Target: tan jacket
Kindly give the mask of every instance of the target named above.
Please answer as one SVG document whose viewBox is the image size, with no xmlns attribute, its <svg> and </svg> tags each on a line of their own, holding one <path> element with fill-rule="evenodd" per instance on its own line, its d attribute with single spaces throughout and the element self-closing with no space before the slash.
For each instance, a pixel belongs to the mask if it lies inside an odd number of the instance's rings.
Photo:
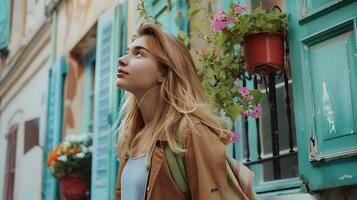
<svg viewBox="0 0 357 200">
<path fill-rule="evenodd" d="M 188 195 L 181 192 L 171 176 L 169 168 L 165 158 L 163 149 L 158 146 L 156 146 L 153 154 L 150 172 L 145 195 L 147 200 L 183 200 L 187 199 L 200 200 L 225 200 L 228 193 L 226 162 L 226 145 L 214 134 L 211 131 L 208 127 L 197 119 L 193 119 L 195 130 L 191 127 L 186 133 L 186 140 L 187 150 L 184 155 L 185 159 L 185 164 L 187 176 L 187 181 L 190 191 Z M 116 196 L 116 200 L 121 200 L 121 175 L 127 161 L 123 161 L 120 166 L 117 179 Z M 166 141 L 166 138 L 160 136 L 159 141 Z"/>
</svg>

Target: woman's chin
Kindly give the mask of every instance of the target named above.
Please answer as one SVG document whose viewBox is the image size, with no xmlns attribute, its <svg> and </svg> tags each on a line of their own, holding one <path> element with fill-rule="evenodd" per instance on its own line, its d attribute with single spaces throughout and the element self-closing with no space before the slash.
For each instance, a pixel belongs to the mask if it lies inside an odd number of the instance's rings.
<svg viewBox="0 0 357 200">
<path fill-rule="evenodd" d="M 128 86 L 128 85 L 125 84 L 123 80 L 119 79 L 117 79 L 116 82 L 116 86 L 118 89 L 122 89 L 128 91 L 130 90 Z"/>
<path fill-rule="evenodd" d="M 125 89 L 125 85 L 124 85 L 122 80 L 119 78 L 116 80 L 116 87 L 120 89 Z"/>
</svg>

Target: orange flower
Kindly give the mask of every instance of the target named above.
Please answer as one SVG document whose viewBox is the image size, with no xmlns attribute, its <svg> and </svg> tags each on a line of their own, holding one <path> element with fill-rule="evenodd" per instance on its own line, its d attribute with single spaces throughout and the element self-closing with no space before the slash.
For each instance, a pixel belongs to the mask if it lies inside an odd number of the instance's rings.
<svg viewBox="0 0 357 200">
<path fill-rule="evenodd" d="M 57 152 L 57 148 L 51 151 L 50 152 L 49 154 L 47 164 L 49 168 L 50 166 L 50 164 L 51 166 L 53 162 L 57 162 L 58 161 L 57 159 L 58 155 Z"/>
<path fill-rule="evenodd" d="M 66 152 L 67 155 L 70 151 L 71 149 L 68 145 L 65 152 Z"/>
<path fill-rule="evenodd" d="M 82 148 L 78 147 L 74 150 L 74 154 L 77 154 L 81 149 Z"/>
<path fill-rule="evenodd" d="M 62 144 L 57 148 L 61 151 L 63 151 L 63 145 Z"/>
</svg>

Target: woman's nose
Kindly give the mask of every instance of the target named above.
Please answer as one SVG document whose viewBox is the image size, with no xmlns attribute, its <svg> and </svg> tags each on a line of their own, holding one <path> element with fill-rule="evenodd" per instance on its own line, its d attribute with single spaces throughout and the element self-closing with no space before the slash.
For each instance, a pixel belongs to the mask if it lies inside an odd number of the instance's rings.
<svg viewBox="0 0 357 200">
<path fill-rule="evenodd" d="M 119 66 L 126 66 L 127 64 L 127 62 L 125 58 L 125 55 L 121 57 L 118 59 L 118 62 Z"/>
</svg>

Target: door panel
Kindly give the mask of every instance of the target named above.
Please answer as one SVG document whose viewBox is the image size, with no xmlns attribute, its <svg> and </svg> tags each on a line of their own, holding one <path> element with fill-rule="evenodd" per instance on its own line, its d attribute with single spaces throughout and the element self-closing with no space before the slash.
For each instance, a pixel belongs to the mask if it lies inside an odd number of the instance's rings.
<svg viewBox="0 0 357 200">
<path fill-rule="evenodd" d="M 306 89 L 307 94 L 311 92 L 311 98 L 313 105 L 313 139 L 316 140 L 316 144 L 311 154 L 311 161 L 316 161 L 337 159 L 343 156 L 349 156 L 357 150 L 356 119 L 356 93 L 355 89 L 356 75 L 356 63 L 353 54 L 355 51 L 355 42 L 356 40 L 354 28 L 355 19 L 352 19 L 339 25 L 333 27 L 316 35 L 308 37 L 302 41 L 304 44 L 303 58 L 305 62 L 307 82 L 311 84 L 311 91 Z"/>
<path fill-rule="evenodd" d="M 292 75 L 294 80 L 293 91 L 297 138 L 299 152 L 298 156 L 300 177 L 304 190 L 317 190 L 357 183 L 356 159 L 357 151 L 357 94 L 356 31 L 357 1 L 347 0 L 338 1 L 326 0 L 315 1 L 309 0 L 301 1 L 286 1 L 289 18 L 289 43 Z M 301 4 L 303 2 L 309 4 Z"/>
</svg>

